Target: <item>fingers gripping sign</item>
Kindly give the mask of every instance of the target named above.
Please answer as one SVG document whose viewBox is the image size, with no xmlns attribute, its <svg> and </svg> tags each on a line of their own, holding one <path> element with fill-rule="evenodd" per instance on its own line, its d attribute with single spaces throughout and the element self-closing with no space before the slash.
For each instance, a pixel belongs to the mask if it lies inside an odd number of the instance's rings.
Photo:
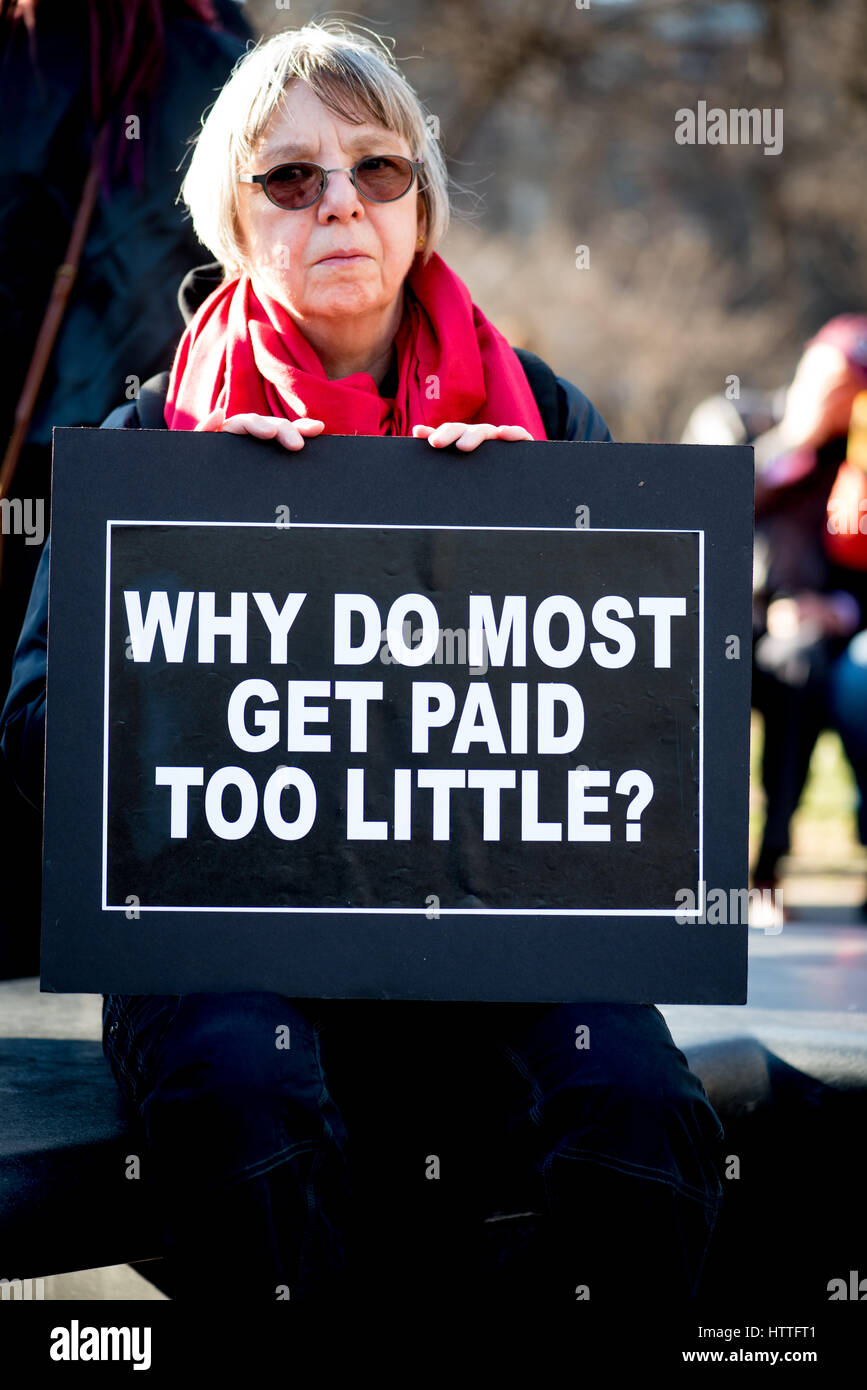
<svg viewBox="0 0 867 1390">
<path fill-rule="evenodd" d="M 412 437 L 426 439 L 434 447 L 445 447 L 452 444 L 464 452 L 474 451 L 484 440 L 493 439 L 508 441 L 526 440 L 531 442 L 533 437 L 524 427 L 513 425 L 503 425 L 498 427 L 487 423 L 480 423 L 472 425 L 461 422 L 446 422 L 436 427 L 425 425 L 415 425 L 412 430 Z"/>
<path fill-rule="evenodd" d="M 289 450 L 296 451 L 303 448 L 305 440 L 321 433 L 326 428 L 323 421 L 306 417 L 292 421 L 278 417 L 265 416 L 253 413 L 237 414 L 226 419 L 224 409 L 218 406 L 196 427 L 196 431 L 215 431 L 247 435 L 264 440 L 275 440 Z"/>
<path fill-rule="evenodd" d="M 276 440 L 286 448 L 295 451 L 303 448 L 306 439 L 320 434 L 326 428 L 323 421 L 306 417 L 292 421 L 278 417 L 247 413 L 226 417 L 223 407 L 217 407 L 195 427 L 197 431 L 217 431 L 247 435 L 264 440 Z M 493 439 L 507 441 L 532 440 L 532 436 L 523 426 L 511 425 L 496 426 L 487 423 L 446 422 L 438 426 L 417 425 L 412 428 L 413 438 L 427 439 L 432 447 L 443 448 L 453 444 L 463 452 L 475 451 L 484 440 Z"/>
</svg>

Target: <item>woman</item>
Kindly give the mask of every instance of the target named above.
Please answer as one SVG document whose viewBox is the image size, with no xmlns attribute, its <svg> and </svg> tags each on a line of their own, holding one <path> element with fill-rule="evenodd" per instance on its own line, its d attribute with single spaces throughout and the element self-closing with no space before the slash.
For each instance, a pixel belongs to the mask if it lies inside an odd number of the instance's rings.
<svg viewBox="0 0 867 1390">
<path fill-rule="evenodd" d="M 385 1229 L 400 1260 L 402 1205 L 447 1240 L 466 1222 L 444 1293 L 452 1301 L 475 1233 L 477 1261 L 465 1278 L 484 1271 L 492 1295 L 531 1293 L 521 1276 L 518 1237 L 545 1301 L 573 1305 L 580 1285 L 598 1305 L 620 1303 L 627 1287 L 646 1299 L 694 1295 L 721 1198 L 718 1163 L 719 1122 L 654 1006 L 455 1004 L 295 999 L 257 994 L 106 997 L 103 1046 L 118 1084 L 142 1115 L 153 1169 L 161 1184 L 161 1213 L 171 1290 L 179 1297 L 209 1296 L 214 1278 L 230 1279 L 234 1296 L 329 1300 L 348 1287 L 357 1298 Z M 321 432 L 409 435 L 471 453 L 487 440 L 546 439 L 543 411 L 558 438 L 607 440 L 608 428 L 579 391 L 537 364 L 532 388 L 520 361 L 435 251 L 449 220 L 444 166 L 417 99 L 380 44 L 332 24 L 279 34 L 244 58 L 206 119 L 183 189 L 198 234 L 219 260 L 224 275 L 194 312 L 176 354 L 163 412 L 168 428 L 245 433 L 314 452 Z M 20 785 L 37 789 L 44 689 L 45 602 L 37 581 L 4 719 L 4 748 Z M 121 408 L 105 424 L 135 428 L 142 403 Z M 288 1024 L 292 1048 L 279 1050 L 273 1039 Z M 415 1224 L 405 1232 L 406 1248 L 424 1238 Z"/>
<path fill-rule="evenodd" d="M 802 795 L 816 741 L 826 726 L 838 730 L 858 787 L 858 831 L 862 844 L 867 845 L 867 742 L 864 713 L 867 685 L 867 545 L 865 459 L 853 406 L 867 389 L 867 315 L 843 314 L 828 321 L 806 345 L 787 393 L 785 411 L 779 426 L 756 438 L 756 566 L 755 570 L 753 702 L 765 721 L 762 772 L 766 801 L 765 827 L 754 873 L 755 885 L 769 897 L 778 884 L 778 863 L 789 850 L 790 822 Z"/>
</svg>

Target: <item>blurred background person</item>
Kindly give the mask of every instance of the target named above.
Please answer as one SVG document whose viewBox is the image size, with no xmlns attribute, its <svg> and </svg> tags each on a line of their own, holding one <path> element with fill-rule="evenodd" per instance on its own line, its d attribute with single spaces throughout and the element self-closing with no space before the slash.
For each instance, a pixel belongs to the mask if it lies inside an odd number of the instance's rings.
<svg viewBox="0 0 867 1390">
<path fill-rule="evenodd" d="M 858 833 L 867 846 L 867 626 L 867 475 L 863 444 L 867 383 L 867 315 L 836 316 L 807 344 L 787 394 L 784 414 L 779 424 L 756 440 L 756 544 L 754 590 L 754 704 L 764 717 L 763 783 L 766 799 L 765 827 L 753 877 L 757 887 L 775 887 L 779 862 L 789 849 L 789 824 L 801 796 L 816 740 L 826 726 L 838 731 L 858 787 Z"/>
<path fill-rule="evenodd" d="M 707 398 L 692 412 L 681 440 L 686 443 L 754 445 L 756 469 L 756 526 L 754 592 L 753 704 L 764 720 L 762 776 L 766 802 L 765 824 L 754 872 L 755 887 L 773 891 L 778 885 L 778 863 L 790 848 L 790 822 L 802 794 L 816 741 L 825 727 L 838 731 L 858 788 L 858 832 L 863 845 L 867 842 L 867 599 L 867 315 L 845 314 L 834 317 L 806 345 L 789 388 L 775 391 L 741 390 L 735 398 L 719 395 Z"/>
</svg>

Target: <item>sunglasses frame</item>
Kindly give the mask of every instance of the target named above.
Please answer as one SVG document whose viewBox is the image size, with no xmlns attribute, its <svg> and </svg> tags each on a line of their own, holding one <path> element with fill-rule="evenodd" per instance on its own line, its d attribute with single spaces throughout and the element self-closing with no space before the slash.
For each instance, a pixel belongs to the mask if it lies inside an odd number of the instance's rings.
<svg viewBox="0 0 867 1390">
<path fill-rule="evenodd" d="M 343 172 L 348 174 L 358 195 L 368 201 L 382 205 L 397 201 L 411 191 L 413 184 L 419 181 L 419 174 L 424 165 L 424 160 L 412 160 L 405 156 L 389 154 L 390 155 L 368 155 L 361 158 L 350 168 L 339 168 L 327 169 L 309 160 L 284 160 L 262 174 L 239 174 L 237 182 L 248 184 L 260 184 L 270 203 L 283 211 L 301 211 L 315 206 L 324 194 L 328 184 L 329 176 L 336 172 Z M 404 192 L 391 199 L 372 199 L 357 186 L 356 173 L 360 165 L 370 159 L 387 159 L 402 159 L 412 167 L 412 176 L 408 185 Z M 304 164 L 319 171 L 322 178 L 322 184 L 318 194 L 312 201 L 295 208 L 286 208 L 275 200 L 268 190 L 267 181 L 278 169 L 298 164 Z"/>
</svg>

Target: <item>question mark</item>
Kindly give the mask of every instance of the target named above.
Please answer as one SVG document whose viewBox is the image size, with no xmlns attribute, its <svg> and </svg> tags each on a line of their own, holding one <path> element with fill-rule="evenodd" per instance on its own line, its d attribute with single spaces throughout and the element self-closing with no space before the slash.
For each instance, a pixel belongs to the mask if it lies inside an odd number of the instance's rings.
<svg viewBox="0 0 867 1390">
<path fill-rule="evenodd" d="M 652 779 L 643 771 L 633 769 L 622 774 L 617 783 L 615 790 L 617 794 L 627 795 L 634 790 L 635 794 L 627 808 L 626 840 L 631 841 L 641 841 L 640 817 L 646 807 L 652 799 L 654 791 Z"/>
</svg>

